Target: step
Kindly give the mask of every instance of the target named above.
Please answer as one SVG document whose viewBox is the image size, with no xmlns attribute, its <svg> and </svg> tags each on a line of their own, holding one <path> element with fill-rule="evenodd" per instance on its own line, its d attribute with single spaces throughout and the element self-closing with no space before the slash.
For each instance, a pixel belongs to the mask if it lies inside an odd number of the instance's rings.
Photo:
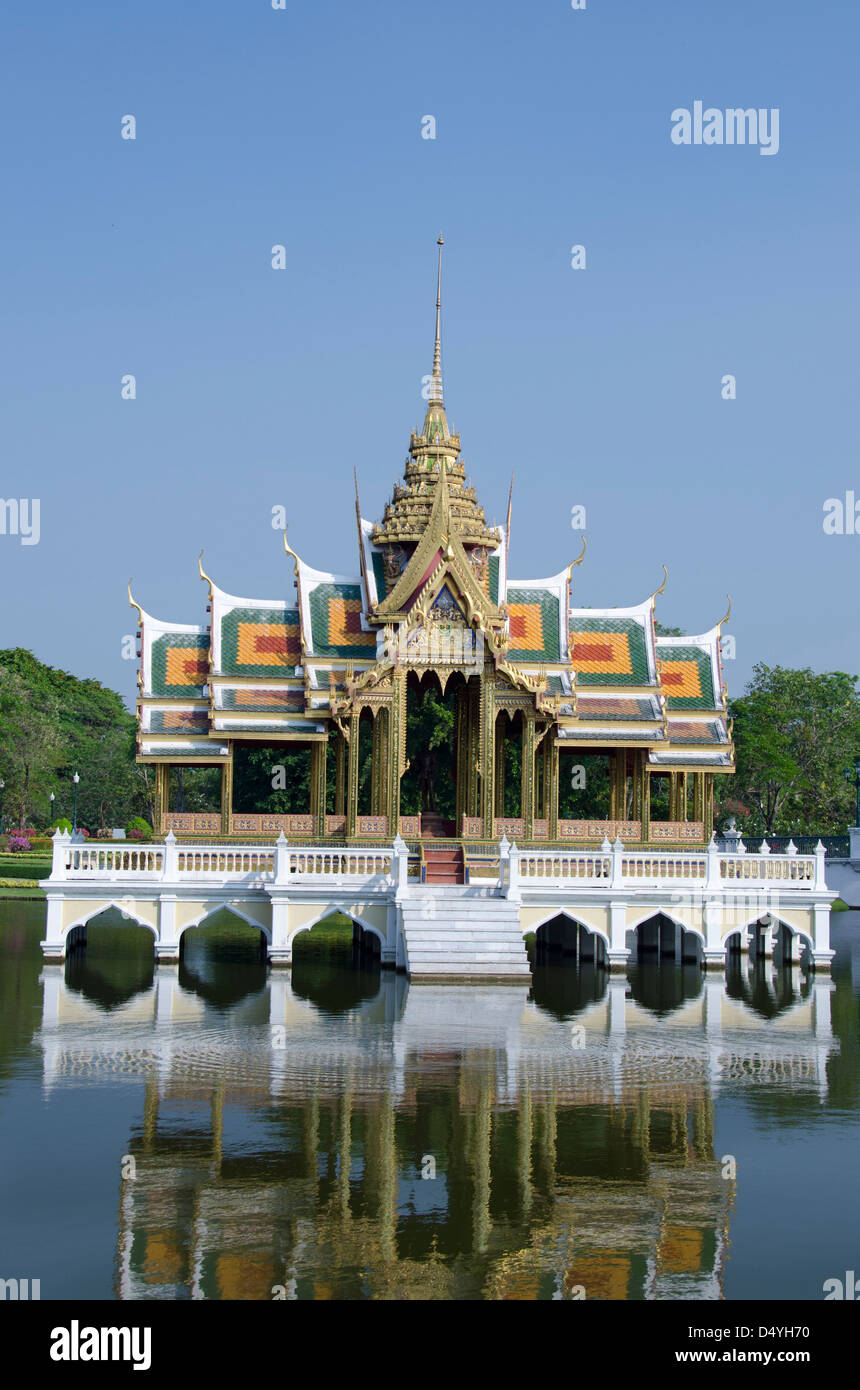
<svg viewBox="0 0 860 1390">
<path fill-rule="evenodd" d="M 440 977 L 460 978 L 470 976 L 478 976 L 482 978 L 508 977 L 521 981 L 531 981 L 531 974 L 527 961 L 522 964 L 511 965 L 508 969 L 498 965 L 472 964 L 467 963 L 454 965 L 437 964 L 425 970 L 410 970 L 410 976 L 419 978 L 423 975 L 434 979 Z"/>
</svg>

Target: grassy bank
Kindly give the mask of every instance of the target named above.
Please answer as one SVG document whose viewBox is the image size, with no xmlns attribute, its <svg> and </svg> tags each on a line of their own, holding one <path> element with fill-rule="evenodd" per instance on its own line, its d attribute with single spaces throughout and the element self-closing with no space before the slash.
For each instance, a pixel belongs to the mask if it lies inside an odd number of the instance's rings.
<svg viewBox="0 0 860 1390">
<path fill-rule="evenodd" d="M 18 854 L 0 853 L 0 883 L 9 880 L 25 880 L 35 882 L 50 875 L 52 864 L 51 857 L 39 854 L 32 854 L 24 853 Z"/>
</svg>

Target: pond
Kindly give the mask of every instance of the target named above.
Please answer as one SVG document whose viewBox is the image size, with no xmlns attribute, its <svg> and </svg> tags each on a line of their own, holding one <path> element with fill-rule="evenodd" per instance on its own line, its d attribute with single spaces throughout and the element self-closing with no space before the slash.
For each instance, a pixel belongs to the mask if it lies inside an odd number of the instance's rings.
<svg viewBox="0 0 860 1390">
<path fill-rule="evenodd" d="M 107 1299 L 822 1299 L 824 1282 L 860 1265 L 860 1198 L 856 1173 L 860 1115 L 860 912 L 833 916 L 833 980 L 767 964 L 711 976 L 672 960 L 631 966 L 626 979 L 564 960 L 537 965 L 532 986 L 416 985 L 358 955 L 338 931 L 315 930 L 303 939 L 292 972 L 269 971 L 251 932 L 221 925 L 194 934 L 179 965 L 154 967 L 150 936 L 126 925 L 90 925 L 87 946 L 62 965 L 42 965 L 43 903 L 0 902 L 0 1185 L 1 1277 L 40 1279 L 42 1298 Z"/>
</svg>

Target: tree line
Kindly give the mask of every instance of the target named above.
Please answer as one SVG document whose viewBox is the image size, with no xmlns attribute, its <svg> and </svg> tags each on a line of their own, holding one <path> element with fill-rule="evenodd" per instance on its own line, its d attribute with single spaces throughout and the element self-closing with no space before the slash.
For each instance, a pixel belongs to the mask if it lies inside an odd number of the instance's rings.
<svg viewBox="0 0 860 1390">
<path fill-rule="evenodd" d="M 73 813 L 73 772 L 79 772 L 78 823 L 91 831 L 126 825 L 135 817 L 154 820 L 154 768 L 135 764 L 135 720 L 119 694 L 92 680 L 79 678 L 41 663 L 30 651 L 0 649 L 0 771 L 4 829 L 32 827 L 40 830 Z M 742 696 L 728 702 L 736 753 L 736 773 L 716 781 L 716 823 L 722 829 L 733 816 L 739 828 L 750 834 L 842 834 L 855 819 L 855 790 L 845 773 L 860 753 L 860 697 L 857 677 L 843 672 L 824 673 L 758 664 Z M 449 810 L 453 781 L 446 757 L 452 735 L 451 714 L 442 700 L 428 694 L 410 713 L 409 738 L 413 775 L 404 779 L 404 811 L 419 808 L 422 799 L 417 752 L 425 748 L 438 764 L 443 814 Z M 237 764 L 236 803 L 250 802 L 261 787 L 268 793 L 266 809 L 304 809 L 309 794 L 307 760 L 280 748 L 277 759 L 293 784 L 281 793 L 270 792 L 271 750 L 256 748 Z M 177 808 L 200 809 L 218 795 L 217 770 L 196 769 L 176 779 Z M 511 764 L 508 782 L 514 795 L 519 768 Z"/>
</svg>

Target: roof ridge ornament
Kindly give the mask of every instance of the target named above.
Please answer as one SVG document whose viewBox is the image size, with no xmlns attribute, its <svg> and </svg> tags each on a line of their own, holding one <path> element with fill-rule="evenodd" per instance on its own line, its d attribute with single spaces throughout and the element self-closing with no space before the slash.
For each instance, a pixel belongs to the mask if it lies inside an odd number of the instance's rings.
<svg viewBox="0 0 860 1390">
<path fill-rule="evenodd" d="M 572 572 L 574 568 L 582 564 L 586 553 L 586 538 L 584 533 L 582 539 L 582 548 L 579 557 L 571 562 L 568 567 L 567 582 L 569 587 L 572 580 Z"/>
<path fill-rule="evenodd" d="M 652 605 L 658 596 L 664 594 L 668 578 L 668 570 L 664 563 L 662 567 L 664 576 L 662 584 L 657 588 L 651 596 Z"/>
<path fill-rule="evenodd" d="M 297 554 L 290 546 L 287 539 L 287 533 L 288 527 L 284 527 L 283 542 L 285 553 L 293 558 L 295 577 L 298 582 L 299 577 L 299 572 L 300 560 Z"/>
<path fill-rule="evenodd" d="M 130 576 L 128 583 L 128 591 L 129 605 L 137 609 L 139 617 L 138 621 L 142 626 L 143 620 L 143 610 L 140 604 L 134 600 L 131 589 L 132 579 Z"/>
<path fill-rule="evenodd" d="M 727 595 L 728 605 L 727 611 L 723 618 L 718 622 L 717 626 L 718 632 L 724 624 L 728 622 L 732 611 L 732 602 L 731 595 Z"/>
<path fill-rule="evenodd" d="M 198 556 L 198 563 L 199 577 L 210 585 L 210 589 L 213 585 L 213 582 L 211 578 L 204 570 L 202 564 L 202 559 L 204 552 L 202 548 Z"/>
</svg>

